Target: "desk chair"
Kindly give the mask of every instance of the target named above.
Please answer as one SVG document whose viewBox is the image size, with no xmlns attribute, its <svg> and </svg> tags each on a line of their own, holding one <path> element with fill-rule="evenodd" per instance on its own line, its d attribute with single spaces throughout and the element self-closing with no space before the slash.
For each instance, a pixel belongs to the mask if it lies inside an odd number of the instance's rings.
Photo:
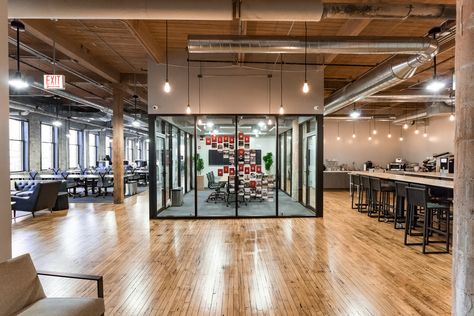
<svg viewBox="0 0 474 316">
<path fill-rule="evenodd" d="M 106 177 L 107 173 L 105 172 L 98 172 L 99 177 L 100 177 L 96 185 L 96 186 L 98 189 L 97 197 L 102 195 L 104 199 L 105 197 L 108 193 L 107 189 L 110 188 L 112 188 L 112 190 L 111 194 L 113 195 L 113 191 L 114 183 L 112 178 L 108 178 Z M 104 190 L 103 195 L 102 193 L 102 189 Z"/>
<path fill-rule="evenodd" d="M 206 200 L 206 202 L 212 201 L 215 203 L 219 201 L 225 201 L 226 199 L 226 194 L 225 192 L 221 192 L 221 189 L 225 187 L 225 183 L 217 183 L 214 176 L 213 172 L 210 172 L 206 174 L 208 182 L 208 188 L 212 190 L 214 190 L 215 191 L 211 193 Z"/>
</svg>

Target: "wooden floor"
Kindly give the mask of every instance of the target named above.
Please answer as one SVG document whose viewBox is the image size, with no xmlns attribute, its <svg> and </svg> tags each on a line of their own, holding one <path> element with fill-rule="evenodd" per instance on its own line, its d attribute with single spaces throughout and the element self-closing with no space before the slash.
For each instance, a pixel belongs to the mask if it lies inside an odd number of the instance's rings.
<svg viewBox="0 0 474 316">
<path fill-rule="evenodd" d="M 13 246 L 15 256 L 30 251 L 37 268 L 59 271 L 104 274 L 106 309 L 108 315 L 164 315 L 171 314 L 194 315 L 282 314 L 305 315 L 445 315 L 450 313 L 451 254 L 422 255 L 420 247 L 407 247 L 402 244 L 402 230 L 394 230 L 391 224 L 382 223 L 349 209 L 348 192 L 330 192 L 325 194 L 325 218 L 205 220 L 148 220 L 148 193 L 127 199 L 124 205 L 116 206 L 109 204 L 74 204 L 68 212 L 45 213 L 34 218 L 25 218 L 13 224 Z M 48 295 L 59 296 L 78 295 L 95 295 L 94 288 L 90 283 L 42 279 Z"/>
</svg>

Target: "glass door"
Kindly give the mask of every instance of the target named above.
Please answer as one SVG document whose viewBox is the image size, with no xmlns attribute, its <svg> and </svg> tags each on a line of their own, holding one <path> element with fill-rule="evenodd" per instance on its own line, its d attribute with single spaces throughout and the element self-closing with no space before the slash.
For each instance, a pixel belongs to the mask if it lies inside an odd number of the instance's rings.
<svg viewBox="0 0 474 316">
<path fill-rule="evenodd" d="M 307 177 L 306 182 L 306 194 L 307 192 L 306 201 L 306 205 L 313 209 L 317 208 L 316 207 L 316 135 L 311 135 L 306 138 L 307 142 L 306 149 L 307 147 L 306 155 L 307 159 L 306 160 L 306 168 L 307 172 L 306 173 Z"/>
<path fill-rule="evenodd" d="M 158 136 L 156 138 L 156 171 L 157 179 L 156 183 L 157 203 L 157 211 L 159 211 L 165 207 L 165 181 L 166 175 L 164 166 L 165 152 L 165 141 L 164 137 Z"/>
</svg>

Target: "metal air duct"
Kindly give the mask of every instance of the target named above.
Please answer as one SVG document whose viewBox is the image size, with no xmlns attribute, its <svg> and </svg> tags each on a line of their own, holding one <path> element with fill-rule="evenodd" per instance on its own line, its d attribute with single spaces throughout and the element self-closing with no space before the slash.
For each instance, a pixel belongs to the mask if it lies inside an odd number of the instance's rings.
<svg viewBox="0 0 474 316">
<path fill-rule="evenodd" d="M 423 54 L 431 54 L 436 52 L 438 46 L 436 41 L 432 39 L 424 37 L 415 38 L 399 37 L 341 37 L 308 37 L 307 48 L 307 53 L 314 54 L 406 54 L 410 55 Z M 188 51 L 191 53 L 243 53 L 266 54 L 304 54 L 305 50 L 305 37 L 299 37 L 275 36 L 274 37 L 262 36 L 220 36 L 190 35 L 188 38 Z"/>
<path fill-rule="evenodd" d="M 375 95 L 369 96 L 364 98 L 361 102 L 372 103 L 420 103 L 443 102 L 449 104 L 454 104 L 455 98 L 448 95 L 428 95 L 424 94 L 418 95 L 401 95 L 397 94 L 395 95 Z"/>
<path fill-rule="evenodd" d="M 414 121 L 427 118 L 452 114 L 454 110 L 453 107 L 441 102 L 437 102 L 432 104 L 422 111 L 414 114 L 401 117 L 393 121 L 394 124 L 403 124 L 410 121 Z"/>
</svg>

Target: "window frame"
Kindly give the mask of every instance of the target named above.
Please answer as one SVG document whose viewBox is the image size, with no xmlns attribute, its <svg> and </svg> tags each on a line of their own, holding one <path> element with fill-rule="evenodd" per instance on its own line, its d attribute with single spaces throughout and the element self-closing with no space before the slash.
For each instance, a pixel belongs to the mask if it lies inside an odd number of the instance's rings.
<svg viewBox="0 0 474 316">
<path fill-rule="evenodd" d="M 44 122 L 40 122 L 40 170 L 43 170 L 54 169 L 58 168 L 59 163 L 58 142 L 58 128 L 53 125 L 49 123 Z M 44 143 L 51 144 L 52 144 L 52 148 L 53 154 L 52 152 L 53 160 L 52 158 L 53 163 L 51 168 L 44 168 L 43 165 L 43 144 L 46 144 Z M 52 136 L 52 138 L 51 142 L 49 142 L 43 141 L 43 134 L 42 127 L 43 125 L 48 127 L 51 128 Z"/>
<path fill-rule="evenodd" d="M 19 139 L 12 139 L 10 134 L 9 137 L 9 147 L 12 142 L 21 142 L 21 150 L 22 148 L 21 157 L 22 161 L 21 162 L 22 170 L 11 170 L 11 161 L 9 167 L 11 172 L 23 172 L 29 170 L 29 122 L 26 120 L 14 118 L 9 118 L 9 124 L 11 120 L 15 121 L 20 122 L 21 135 Z"/>
</svg>

